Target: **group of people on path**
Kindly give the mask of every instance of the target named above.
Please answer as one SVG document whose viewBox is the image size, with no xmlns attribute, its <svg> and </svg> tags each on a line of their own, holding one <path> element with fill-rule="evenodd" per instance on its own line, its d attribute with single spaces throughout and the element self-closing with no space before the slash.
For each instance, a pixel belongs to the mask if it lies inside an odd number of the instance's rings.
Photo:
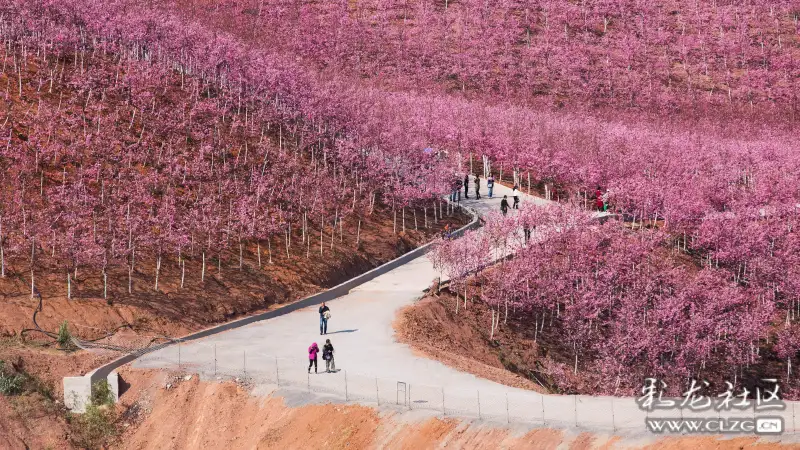
<svg viewBox="0 0 800 450">
<path fill-rule="evenodd" d="M 450 199 L 453 202 L 460 202 L 461 198 L 461 192 L 462 186 L 464 191 L 464 198 L 469 199 L 469 193 L 470 175 L 466 174 L 463 180 L 457 178 L 453 181 Z M 473 175 L 474 179 L 474 191 L 476 199 L 481 199 L 481 195 L 480 191 L 481 185 L 481 178 L 477 175 Z M 493 198 L 494 178 L 490 175 L 487 180 L 488 198 Z"/>
<path fill-rule="evenodd" d="M 326 341 L 322 349 L 322 357 L 326 364 L 325 372 L 327 373 L 336 372 L 334 357 L 334 348 L 329 338 Z M 309 361 L 308 372 L 309 374 L 313 365 L 316 374 L 318 372 L 318 354 L 320 350 L 317 343 L 315 341 L 308 349 Z"/>
<path fill-rule="evenodd" d="M 322 349 L 322 357 L 326 364 L 326 373 L 335 372 L 334 348 L 329 338 L 327 339 Z M 323 301 L 318 310 L 320 318 L 320 335 L 327 335 L 327 323 L 331 316 L 330 308 Z M 309 364 L 308 369 L 309 374 L 313 365 L 316 374 L 318 372 L 318 366 L 317 361 L 320 350 L 317 343 L 315 341 L 308 349 Z"/>
<path fill-rule="evenodd" d="M 458 178 L 454 180 L 450 197 L 450 201 L 456 203 L 461 201 L 461 192 L 462 186 L 464 191 L 464 198 L 469 199 L 469 193 L 470 175 L 466 174 L 463 181 Z M 519 209 L 520 199 L 519 187 L 515 185 L 512 192 L 513 204 L 512 209 Z M 481 199 L 480 189 L 481 185 L 481 178 L 477 175 L 473 175 L 474 179 L 474 190 L 476 199 Z M 495 181 L 493 175 L 490 174 L 487 179 L 488 198 L 493 198 L 493 192 Z M 504 195 L 500 206 L 503 216 L 507 214 L 509 207 L 508 196 Z"/>
<path fill-rule="evenodd" d="M 518 186 L 514 185 L 512 193 L 513 203 L 512 209 L 519 209 L 520 200 L 519 195 L 519 191 Z M 504 195 L 500 205 L 501 211 L 504 216 L 508 214 L 509 205 L 507 195 Z"/>
</svg>

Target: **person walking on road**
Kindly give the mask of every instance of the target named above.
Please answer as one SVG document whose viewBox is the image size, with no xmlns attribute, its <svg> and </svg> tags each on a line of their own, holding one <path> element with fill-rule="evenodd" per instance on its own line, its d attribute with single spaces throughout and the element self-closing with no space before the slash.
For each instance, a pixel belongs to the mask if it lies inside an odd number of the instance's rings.
<svg viewBox="0 0 800 450">
<path fill-rule="evenodd" d="M 308 371 L 309 374 L 312 366 L 314 366 L 315 373 L 317 373 L 317 355 L 319 351 L 319 347 L 315 341 L 308 349 L 309 362 Z"/>
<path fill-rule="evenodd" d="M 326 339 L 326 343 L 323 347 L 323 358 L 326 363 L 326 373 L 335 372 L 334 351 L 333 345 L 331 344 L 330 339 Z"/>
<path fill-rule="evenodd" d="M 504 216 L 508 214 L 507 213 L 509 208 L 509 204 L 507 200 L 507 195 L 504 195 L 500 205 L 501 211 Z"/>
<path fill-rule="evenodd" d="M 513 209 L 519 209 L 519 201 L 520 203 L 519 197 L 519 193 L 518 186 L 515 185 L 513 188 L 512 194 L 514 202 L 513 205 Z"/>
<path fill-rule="evenodd" d="M 328 308 L 324 301 L 319 308 L 320 322 L 320 335 L 327 334 L 327 323 L 331 315 L 329 306 Z"/>
<path fill-rule="evenodd" d="M 476 175 L 474 176 L 475 182 L 475 189 L 476 199 L 478 199 L 479 200 L 481 198 L 480 193 L 480 178 Z"/>
<path fill-rule="evenodd" d="M 467 173 L 464 178 L 463 184 L 464 188 L 464 198 L 466 199 L 470 198 L 468 196 L 469 176 Z"/>
<path fill-rule="evenodd" d="M 490 174 L 487 180 L 488 195 L 489 199 L 493 197 L 494 177 Z"/>
</svg>

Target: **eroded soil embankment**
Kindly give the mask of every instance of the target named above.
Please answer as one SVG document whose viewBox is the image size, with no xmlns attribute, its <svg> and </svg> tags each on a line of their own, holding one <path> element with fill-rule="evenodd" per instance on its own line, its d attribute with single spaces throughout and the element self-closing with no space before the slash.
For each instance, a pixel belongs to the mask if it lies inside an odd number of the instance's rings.
<svg viewBox="0 0 800 450">
<path fill-rule="evenodd" d="M 462 297 L 458 297 L 443 289 L 438 295 L 428 295 L 418 302 L 403 309 L 399 312 L 394 324 L 396 338 L 427 358 L 438 360 L 458 370 L 510 386 L 542 392 L 548 391 L 536 381 L 537 362 L 543 354 L 541 343 L 536 341 L 514 314 L 491 334 L 492 311 L 483 303 L 470 298 L 465 308 Z M 459 302 L 457 312 L 455 302 Z"/>
<path fill-rule="evenodd" d="M 317 404 L 291 408 L 279 396 L 255 397 L 236 384 L 200 382 L 196 376 L 187 381 L 182 380 L 165 389 L 165 380 L 176 383 L 164 373 L 130 370 L 123 373 L 133 386 L 123 398 L 123 404 L 145 412 L 137 423 L 129 424 L 117 443 L 117 448 L 132 449 L 158 448 L 165 449 L 193 449 L 206 448 L 251 449 L 323 448 L 338 449 L 405 448 L 481 448 L 534 449 L 568 448 L 574 449 L 624 447 L 663 449 L 693 448 L 704 449 L 784 448 L 777 443 L 757 441 L 754 437 L 723 440 L 712 437 L 665 439 L 625 440 L 615 436 L 603 436 L 548 429 L 513 429 L 500 426 L 433 417 L 415 417 L 410 413 L 383 413 L 368 407 L 357 405 Z"/>
</svg>

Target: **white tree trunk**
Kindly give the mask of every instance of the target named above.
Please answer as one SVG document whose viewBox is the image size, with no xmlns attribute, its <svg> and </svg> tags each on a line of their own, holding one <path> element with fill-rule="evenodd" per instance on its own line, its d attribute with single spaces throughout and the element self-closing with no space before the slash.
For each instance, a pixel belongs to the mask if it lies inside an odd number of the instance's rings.
<svg viewBox="0 0 800 450">
<path fill-rule="evenodd" d="M 529 170 L 527 174 L 528 184 L 528 193 L 530 196 L 531 188 L 531 179 Z"/>
<path fill-rule="evenodd" d="M 334 217 L 334 221 L 332 225 L 331 234 L 330 249 L 333 250 L 335 234 L 335 231 L 338 218 L 338 211 Z"/>
<path fill-rule="evenodd" d="M 158 285 L 160 272 L 161 262 L 161 255 L 159 254 L 157 258 L 156 270 L 155 279 L 154 290 L 158 291 Z"/>
<path fill-rule="evenodd" d="M 71 275 L 69 271 L 67 273 L 67 298 L 70 299 L 71 299 Z"/>
<path fill-rule="evenodd" d="M 372 215 L 374 211 L 375 198 L 375 194 L 374 191 L 371 195 L 370 210 L 369 214 Z"/>
<path fill-rule="evenodd" d="M 273 264 L 271 248 L 271 236 L 269 236 L 268 241 L 268 253 L 269 259 L 268 263 L 271 264 Z"/>
<path fill-rule="evenodd" d="M 574 374 L 577 374 L 578 362 L 578 355 L 579 354 L 575 353 Z"/>
<path fill-rule="evenodd" d="M 206 267 L 205 257 L 205 253 L 203 250 L 202 255 L 202 259 L 201 278 L 201 282 L 204 282 L 205 271 Z"/>
</svg>

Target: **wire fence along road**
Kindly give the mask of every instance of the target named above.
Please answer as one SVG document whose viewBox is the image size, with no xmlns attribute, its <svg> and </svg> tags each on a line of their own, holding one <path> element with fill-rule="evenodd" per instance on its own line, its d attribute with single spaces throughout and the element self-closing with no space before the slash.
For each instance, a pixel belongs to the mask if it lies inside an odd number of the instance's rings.
<svg viewBox="0 0 800 450">
<path fill-rule="evenodd" d="M 236 380 L 249 385 L 270 385 L 318 394 L 323 398 L 332 396 L 341 401 L 413 410 L 427 410 L 446 416 L 484 420 L 497 423 L 534 425 L 633 433 L 646 432 L 645 421 L 649 418 L 685 419 L 690 418 L 753 418 L 759 416 L 783 417 L 785 432 L 796 432 L 796 402 L 787 402 L 786 410 L 757 413 L 752 410 L 695 412 L 684 410 L 663 410 L 648 412 L 640 409 L 633 398 L 607 397 L 592 397 L 576 395 L 546 395 L 515 389 L 498 396 L 496 392 L 468 391 L 437 386 L 430 386 L 366 375 L 338 367 L 336 372 L 325 373 L 325 361 L 319 358 L 318 373 L 308 373 L 308 360 L 301 358 L 282 358 L 210 344 L 204 346 L 204 352 L 193 352 L 190 357 L 181 352 L 182 345 L 178 344 L 139 359 L 137 366 L 196 373 L 202 377 L 220 380 Z"/>
</svg>

